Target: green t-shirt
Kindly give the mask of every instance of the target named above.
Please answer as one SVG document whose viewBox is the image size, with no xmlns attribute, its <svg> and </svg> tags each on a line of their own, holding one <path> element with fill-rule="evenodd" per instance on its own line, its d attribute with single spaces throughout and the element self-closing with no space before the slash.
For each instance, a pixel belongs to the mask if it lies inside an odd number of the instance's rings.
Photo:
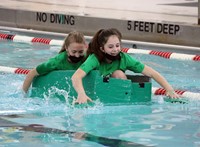
<svg viewBox="0 0 200 147">
<path fill-rule="evenodd" d="M 138 61 L 128 54 L 126 53 L 120 52 L 121 59 L 120 60 L 116 60 L 111 63 L 102 62 L 101 65 L 97 58 L 94 54 L 91 54 L 87 59 L 80 67 L 84 72 L 88 73 L 92 70 L 95 69 L 100 71 L 100 74 L 104 76 L 112 74 L 113 72 L 117 70 L 121 70 L 125 72 L 127 70 L 128 70 L 132 71 L 136 73 L 140 73 L 142 72 L 144 68 L 144 64 Z"/>
<path fill-rule="evenodd" d="M 47 61 L 41 64 L 36 67 L 36 71 L 37 71 L 39 75 L 46 74 L 54 70 L 77 70 L 79 67 L 83 62 L 84 61 L 80 61 L 77 63 L 72 63 L 67 60 L 68 57 L 66 51 L 61 53 L 60 53 L 55 56 L 56 57 L 51 58 Z"/>
</svg>

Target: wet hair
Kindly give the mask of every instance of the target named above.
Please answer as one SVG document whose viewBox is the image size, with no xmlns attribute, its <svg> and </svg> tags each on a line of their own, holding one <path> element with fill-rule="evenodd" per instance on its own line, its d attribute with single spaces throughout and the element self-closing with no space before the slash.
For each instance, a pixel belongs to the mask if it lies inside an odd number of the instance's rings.
<svg viewBox="0 0 200 147">
<path fill-rule="evenodd" d="M 66 49 L 70 44 L 76 42 L 74 43 L 86 44 L 86 41 L 83 34 L 81 32 L 75 31 L 71 31 L 73 32 L 70 32 L 66 38 L 65 37 L 64 42 L 60 51 L 58 52 L 61 53 L 63 52 L 66 51 Z"/>
<path fill-rule="evenodd" d="M 117 36 L 120 42 L 121 42 L 122 36 L 120 32 L 116 29 L 115 28 L 111 28 L 109 29 L 100 29 L 94 36 L 88 46 L 87 54 L 89 57 L 89 55 L 94 53 L 98 59 L 100 63 L 101 62 L 104 60 L 104 56 L 105 56 L 103 52 L 100 49 L 101 46 L 103 48 L 104 46 L 107 42 L 109 37 L 113 35 Z"/>
</svg>

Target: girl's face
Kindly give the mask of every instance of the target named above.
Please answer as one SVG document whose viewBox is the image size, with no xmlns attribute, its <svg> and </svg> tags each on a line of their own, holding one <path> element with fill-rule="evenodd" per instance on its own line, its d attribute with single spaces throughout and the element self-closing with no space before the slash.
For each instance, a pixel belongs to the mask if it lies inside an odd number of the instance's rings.
<svg viewBox="0 0 200 147">
<path fill-rule="evenodd" d="M 77 43 L 73 42 L 75 43 L 71 43 L 66 49 L 66 50 L 68 54 L 68 56 L 73 56 L 79 58 L 77 57 L 84 56 L 85 52 L 86 52 L 86 48 L 87 48 L 86 44 Z"/>
<path fill-rule="evenodd" d="M 114 56 L 118 55 L 121 50 L 121 46 L 119 38 L 115 35 L 113 35 L 109 37 L 108 40 L 104 46 L 105 47 L 100 49 L 105 53 L 110 54 L 108 55 Z"/>
</svg>

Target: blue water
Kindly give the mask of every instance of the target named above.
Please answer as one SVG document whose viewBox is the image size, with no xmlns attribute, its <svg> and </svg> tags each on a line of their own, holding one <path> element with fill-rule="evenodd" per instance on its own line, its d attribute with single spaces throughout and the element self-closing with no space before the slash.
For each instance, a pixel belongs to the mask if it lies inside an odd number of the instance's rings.
<svg viewBox="0 0 200 147">
<path fill-rule="evenodd" d="M 100 147 L 109 144 L 115 146 L 120 142 L 126 146 L 134 142 L 148 146 L 169 147 L 169 146 L 194 147 L 200 146 L 200 100 L 186 100 L 187 103 L 172 103 L 164 101 L 165 96 L 154 96 L 151 103 L 124 106 L 105 106 L 101 103 L 97 101 L 95 107 L 81 108 L 77 108 L 55 99 L 35 99 L 23 96 L 21 88 L 25 75 L 11 74 L 0 72 L 0 146 L 43 146 L 54 147 L 69 146 Z M 167 59 L 150 55 L 143 55 L 135 54 L 134 57 L 152 67 L 161 73 L 175 89 L 187 90 L 193 92 L 200 92 L 200 63 L 191 61 L 183 61 Z M 28 68 L 30 69 L 36 66 L 40 63 L 57 54 L 60 48 L 59 46 L 54 46 L 26 43 L 18 43 L 6 40 L 0 40 L 0 66 Z M 51 129 L 37 132 L 35 128 L 30 128 L 33 130 L 23 130 L 23 127 L 15 127 L 21 124 L 25 126 L 32 124 L 39 124 Z M 5 125 L 2 120 L 7 120 L 10 126 L 4 127 Z M 160 87 L 156 82 L 152 81 L 153 87 Z M 72 131 L 73 136 L 66 132 L 62 133 L 65 130 Z M 56 128 L 58 133 L 50 133 Z M 83 131 L 86 136 L 81 136 Z"/>
</svg>

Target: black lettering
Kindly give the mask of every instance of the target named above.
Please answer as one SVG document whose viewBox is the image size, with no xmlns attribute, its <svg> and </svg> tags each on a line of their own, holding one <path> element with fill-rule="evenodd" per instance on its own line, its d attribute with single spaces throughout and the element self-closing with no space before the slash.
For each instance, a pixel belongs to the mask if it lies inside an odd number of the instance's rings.
<svg viewBox="0 0 200 147">
<path fill-rule="evenodd" d="M 74 16 L 67 15 L 57 14 L 50 14 L 50 21 L 51 23 L 66 24 L 74 25 L 75 23 L 75 21 Z"/>
<path fill-rule="evenodd" d="M 60 25 L 61 21 L 62 18 L 59 16 L 62 16 L 58 14 L 54 14 L 55 20 L 54 18 L 54 23 L 59 23 Z"/>
<path fill-rule="evenodd" d="M 168 24 L 163 24 L 163 34 L 168 34 Z"/>
<path fill-rule="evenodd" d="M 150 22 L 150 32 L 153 32 L 154 28 L 154 24 L 156 23 Z"/>
<path fill-rule="evenodd" d="M 45 22 L 47 21 L 47 14 L 45 13 L 37 12 L 36 17 L 36 21 L 39 21 L 42 22 L 40 21 Z"/>
<path fill-rule="evenodd" d="M 50 22 L 53 23 L 54 23 L 55 19 L 55 18 L 54 14 L 50 14 Z"/>
<path fill-rule="evenodd" d="M 56 14 L 57 20 L 56 24 L 57 23 L 62 24 L 60 23 L 65 24 L 64 19 L 64 15 L 62 15 Z"/>
<path fill-rule="evenodd" d="M 174 32 L 175 26 L 173 24 L 169 24 L 169 34 L 174 35 L 174 34 L 175 30 Z"/>
<path fill-rule="evenodd" d="M 69 16 L 65 16 L 64 19 L 66 24 L 71 24 L 71 17 Z"/>
<path fill-rule="evenodd" d="M 139 28 L 139 22 L 138 21 L 134 21 L 134 32 L 138 26 Z"/>
<path fill-rule="evenodd" d="M 131 26 L 132 22 L 133 21 L 128 21 L 127 24 L 127 30 L 131 30 L 132 28 L 132 24 Z"/>
<path fill-rule="evenodd" d="M 62 16 L 63 20 L 62 18 L 62 24 L 67 24 L 74 25 L 75 24 L 75 20 L 74 16 L 66 15 L 68 16 L 64 15 Z"/>
<path fill-rule="evenodd" d="M 143 33 L 144 29 L 144 23 L 146 23 L 141 21 L 140 24 L 139 31 L 142 31 Z"/>
<path fill-rule="evenodd" d="M 157 33 L 161 33 L 162 31 L 162 25 L 163 24 L 159 23 L 157 25 Z"/>
<path fill-rule="evenodd" d="M 180 31 L 180 27 L 179 25 L 169 24 L 155 23 L 151 22 L 135 21 L 131 22 L 133 21 L 128 20 L 130 21 L 127 21 L 127 30 L 129 30 L 133 29 L 135 31 L 148 32 L 152 32 L 164 34 L 175 35 Z M 65 18 L 67 23 L 72 25 L 73 24 L 69 22 L 72 22 L 72 17 L 75 18 L 72 16 L 71 15 L 69 20 L 69 17 L 67 18 Z M 133 26 L 132 25 L 133 22 Z"/>
<path fill-rule="evenodd" d="M 144 22 L 139 22 L 139 31 L 145 31 L 143 30 L 144 26 L 143 27 Z"/>
<path fill-rule="evenodd" d="M 144 30 L 145 32 L 149 32 L 149 22 L 145 22 L 144 25 Z"/>
<path fill-rule="evenodd" d="M 179 30 L 180 30 L 180 26 L 178 25 L 168 24 L 164 24 L 158 23 L 157 26 L 157 33 L 167 34 L 172 35 L 176 35 Z"/>
<path fill-rule="evenodd" d="M 176 33 L 179 32 L 180 28 L 180 26 L 179 25 L 175 25 L 174 27 L 175 27 L 174 31 L 174 35 L 178 34 Z"/>
<path fill-rule="evenodd" d="M 70 16 L 70 23 L 71 25 L 75 25 L 75 17 L 74 16 Z"/>
</svg>

